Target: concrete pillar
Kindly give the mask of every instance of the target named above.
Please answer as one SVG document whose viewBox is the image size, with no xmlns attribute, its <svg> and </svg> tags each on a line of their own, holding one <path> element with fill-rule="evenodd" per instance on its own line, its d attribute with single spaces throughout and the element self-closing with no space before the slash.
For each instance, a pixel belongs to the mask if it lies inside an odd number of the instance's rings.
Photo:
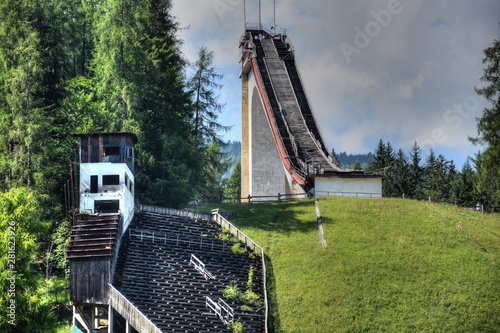
<svg viewBox="0 0 500 333">
<path fill-rule="evenodd" d="M 109 305 L 108 308 L 108 333 L 113 333 L 114 331 L 114 313 L 113 309 L 111 305 Z"/>
<path fill-rule="evenodd" d="M 96 315 L 97 307 L 94 305 L 92 305 L 91 314 L 91 325 L 90 329 L 93 330 L 95 327 L 96 329 L 96 318 L 95 313 Z"/>
<path fill-rule="evenodd" d="M 247 73 L 241 75 L 242 85 L 242 132 L 241 155 L 241 198 L 247 198 L 251 190 L 250 186 L 251 182 L 250 165 L 250 146 L 251 142 L 250 133 L 250 128 L 251 120 L 250 122 L 249 103 L 249 74 Z M 246 199 L 242 199 L 242 201 L 246 201 Z"/>
</svg>

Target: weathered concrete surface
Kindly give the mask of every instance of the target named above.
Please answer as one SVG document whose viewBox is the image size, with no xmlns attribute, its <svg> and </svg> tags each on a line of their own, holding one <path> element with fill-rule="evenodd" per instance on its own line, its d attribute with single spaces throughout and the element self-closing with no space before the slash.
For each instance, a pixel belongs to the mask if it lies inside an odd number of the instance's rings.
<svg viewBox="0 0 500 333">
<path fill-rule="evenodd" d="M 241 75 L 242 85 L 242 133 L 241 156 L 241 197 L 248 197 L 251 191 L 250 186 L 250 142 L 251 142 L 250 135 L 249 101 L 248 97 L 249 95 L 248 88 L 248 84 L 249 74 L 247 73 Z"/>
<path fill-rule="evenodd" d="M 252 87 L 251 100 L 252 105 L 251 112 L 251 158 L 252 178 L 251 195 L 253 196 L 285 194 L 286 188 L 285 183 L 287 179 L 285 173 L 268 120 L 263 107 L 259 93 L 256 87 Z"/>
</svg>

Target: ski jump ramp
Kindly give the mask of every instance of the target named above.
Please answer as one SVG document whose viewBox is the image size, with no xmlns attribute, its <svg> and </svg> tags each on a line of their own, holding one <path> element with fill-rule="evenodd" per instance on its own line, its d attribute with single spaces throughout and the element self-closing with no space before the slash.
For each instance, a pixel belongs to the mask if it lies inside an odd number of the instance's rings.
<svg viewBox="0 0 500 333">
<path fill-rule="evenodd" d="M 273 33 L 264 30 L 257 25 L 247 24 L 245 32 L 240 39 L 240 76 L 242 83 L 242 117 L 241 198 L 286 195 L 303 195 L 308 194 L 380 197 L 382 190 L 382 176 L 366 174 L 362 171 L 344 169 L 329 153 L 313 115 L 295 62 L 294 51 L 285 32 Z"/>
</svg>

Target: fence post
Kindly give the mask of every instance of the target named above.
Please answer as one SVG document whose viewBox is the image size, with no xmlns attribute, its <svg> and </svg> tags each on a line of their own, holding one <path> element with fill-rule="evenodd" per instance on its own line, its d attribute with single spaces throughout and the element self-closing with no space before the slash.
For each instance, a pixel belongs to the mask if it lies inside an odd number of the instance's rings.
<svg viewBox="0 0 500 333">
<path fill-rule="evenodd" d="M 281 200 L 281 195 L 282 194 L 278 193 L 278 202 L 282 201 Z"/>
</svg>

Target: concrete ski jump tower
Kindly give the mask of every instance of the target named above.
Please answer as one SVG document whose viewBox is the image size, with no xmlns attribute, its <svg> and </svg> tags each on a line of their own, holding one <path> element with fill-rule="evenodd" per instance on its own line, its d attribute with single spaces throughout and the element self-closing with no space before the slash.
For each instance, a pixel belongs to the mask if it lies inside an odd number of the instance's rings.
<svg viewBox="0 0 500 333">
<path fill-rule="evenodd" d="M 295 62 L 293 47 L 289 42 L 285 31 L 277 33 L 275 26 L 269 31 L 264 29 L 261 23 L 254 24 L 246 23 L 244 33 L 240 39 L 240 77 L 242 81 L 242 135 L 241 168 L 241 196 L 244 200 L 249 197 L 305 194 L 382 197 L 382 176 L 365 174 L 361 171 L 343 169 L 330 155 L 318 128 L 304 90 Z"/>
</svg>

